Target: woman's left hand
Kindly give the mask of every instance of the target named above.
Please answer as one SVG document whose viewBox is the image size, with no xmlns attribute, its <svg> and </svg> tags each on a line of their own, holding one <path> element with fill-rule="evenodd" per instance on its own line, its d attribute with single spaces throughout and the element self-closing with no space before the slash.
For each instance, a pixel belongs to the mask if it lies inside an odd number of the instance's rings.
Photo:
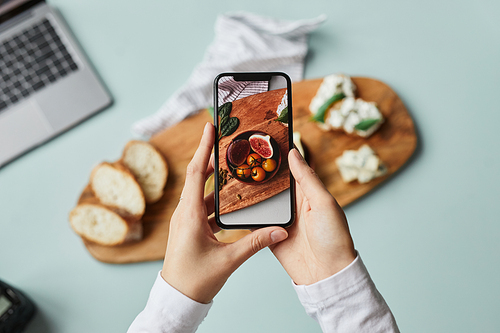
<svg viewBox="0 0 500 333">
<path fill-rule="evenodd" d="M 219 230 L 214 218 L 207 219 L 214 211 L 214 192 L 204 197 L 204 187 L 206 179 L 214 171 L 213 162 L 210 158 L 215 136 L 213 124 L 207 123 L 199 146 L 193 158 L 187 168 L 185 185 L 181 195 L 181 199 L 171 219 L 167 247 L 163 267 L 161 274 L 164 280 L 183 294 L 200 303 L 209 303 L 222 287 L 231 274 L 244 262 L 260 250 L 270 245 L 280 242 L 288 237 L 287 231 L 280 227 L 269 227 L 256 230 L 234 243 L 228 244 L 219 242 L 213 234 Z"/>
</svg>

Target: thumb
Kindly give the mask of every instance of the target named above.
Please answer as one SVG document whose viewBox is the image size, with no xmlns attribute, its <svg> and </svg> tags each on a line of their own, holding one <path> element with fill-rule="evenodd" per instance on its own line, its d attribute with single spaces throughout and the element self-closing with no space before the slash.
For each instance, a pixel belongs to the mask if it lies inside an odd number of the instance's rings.
<svg viewBox="0 0 500 333">
<path fill-rule="evenodd" d="M 291 172 L 295 179 L 301 192 L 308 200 L 312 208 L 317 207 L 322 207 L 331 200 L 332 196 L 315 172 L 307 165 L 307 163 L 300 154 L 296 148 L 289 151 L 289 164 Z"/>
<path fill-rule="evenodd" d="M 233 254 L 234 263 L 239 266 L 248 259 L 262 249 L 276 243 L 282 241 L 288 237 L 288 234 L 286 230 L 280 227 L 266 227 L 268 228 L 257 229 L 236 242 L 228 246 L 228 250 L 232 252 Z"/>
</svg>

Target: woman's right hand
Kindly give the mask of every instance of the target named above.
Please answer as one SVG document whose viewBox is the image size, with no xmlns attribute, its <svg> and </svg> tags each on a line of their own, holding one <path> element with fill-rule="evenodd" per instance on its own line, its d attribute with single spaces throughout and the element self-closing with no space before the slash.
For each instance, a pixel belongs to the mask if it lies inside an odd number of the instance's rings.
<svg viewBox="0 0 500 333">
<path fill-rule="evenodd" d="M 299 285 L 309 285 L 329 277 L 346 267 L 357 257 L 344 212 L 315 173 L 307 164 L 296 149 L 292 149 L 288 157 L 291 171 L 296 181 L 296 218 L 294 224 L 287 230 L 289 235 L 287 239 L 269 247 L 272 251 L 294 282 Z"/>
</svg>

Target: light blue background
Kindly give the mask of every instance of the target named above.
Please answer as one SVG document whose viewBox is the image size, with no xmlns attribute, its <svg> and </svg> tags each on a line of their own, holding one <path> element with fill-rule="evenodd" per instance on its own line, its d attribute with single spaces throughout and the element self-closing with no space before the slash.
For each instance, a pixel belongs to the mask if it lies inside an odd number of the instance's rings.
<svg viewBox="0 0 500 333">
<path fill-rule="evenodd" d="M 410 164 L 390 181 L 346 209 L 355 242 L 376 284 L 391 308 L 402 332 L 499 332 L 500 326 L 499 203 L 500 165 L 498 131 L 500 124 L 499 90 L 500 28 L 500 4 L 494 0 L 458 1 L 320 1 L 151 1 L 54 0 L 50 2 L 60 10 L 115 98 L 113 106 L 63 135 L 0 170 L 0 278 L 18 287 L 33 298 L 40 310 L 28 332 L 123 332 L 143 307 L 161 262 L 120 265 L 103 264 L 93 259 L 68 225 L 67 218 L 94 165 L 100 161 L 117 159 L 125 143 L 131 138 L 130 127 L 133 122 L 156 111 L 167 98 L 186 81 L 214 36 L 213 25 L 218 13 L 235 10 L 247 10 L 284 19 L 312 18 L 325 12 L 329 19 L 311 36 L 305 78 L 314 78 L 341 71 L 351 75 L 377 78 L 392 86 L 402 99 L 413 117 L 418 130 L 420 146 Z M 214 305 L 198 332 L 320 332 L 319 326 L 304 313 L 286 274 L 268 250 L 264 250 L 246 263 L 233 275 L 217 297 Z"/>
</svg>

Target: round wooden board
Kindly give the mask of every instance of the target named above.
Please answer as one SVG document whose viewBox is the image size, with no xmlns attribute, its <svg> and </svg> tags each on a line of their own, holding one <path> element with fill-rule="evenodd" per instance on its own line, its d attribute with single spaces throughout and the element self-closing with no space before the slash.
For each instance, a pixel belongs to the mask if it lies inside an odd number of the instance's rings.
<svg viewBox="0 0 500 333">
<path fill-rule="evenodd" d="M 294 83 L 292 87 L 292 95 L 294 119 L 294 130 L 301 133 L 303 143 L 310 154 L 309 159 L 319 177 L 337 200 L 341 206 L 345 206 L 369 192 L 390 177 L 407 162 L 416 148 L 417 140 L 413 122 L 403 103 L 394 91 L 381 81 L 368 78 L 353 77 L 352 79 L 357 88 L 357 96 L 367 101 L 375 101 L 386 120 L 379 130 L 368 139 L 347 135 L 342 132 L 324 132 L 314 123 L 310 121 L 309 103 L 316 93 L 323 79 L 308 80 Z M 102 246 L 83 240 L 90 254 L 98 260 L 109 263 L 128 263 L 163 259 L 166 247 L 170 218 L 178 202 L 185 178 L 185 170 L 198 145 L 205 123 L 213 121 L 207 111 L 203 111 L 152 137 L 150 141 L 165 155 L 169 168 L 169 176 L 165 190 L 165 194 L 159 202 L 147 206 L 143 219 L 144 227 L 144 238 L 140 242 L 113 247 Z M 364 142 L 370 145 L 388 168 L 387 174 L 366 184 L 354 182 L 347 184 L 342 181 L 334 160 L 347 149 L 358 149 Z M 232 242 L 244 236 L 248 231 L 225 231 L 216 234 L 220 241 Z"/>
</svg>

